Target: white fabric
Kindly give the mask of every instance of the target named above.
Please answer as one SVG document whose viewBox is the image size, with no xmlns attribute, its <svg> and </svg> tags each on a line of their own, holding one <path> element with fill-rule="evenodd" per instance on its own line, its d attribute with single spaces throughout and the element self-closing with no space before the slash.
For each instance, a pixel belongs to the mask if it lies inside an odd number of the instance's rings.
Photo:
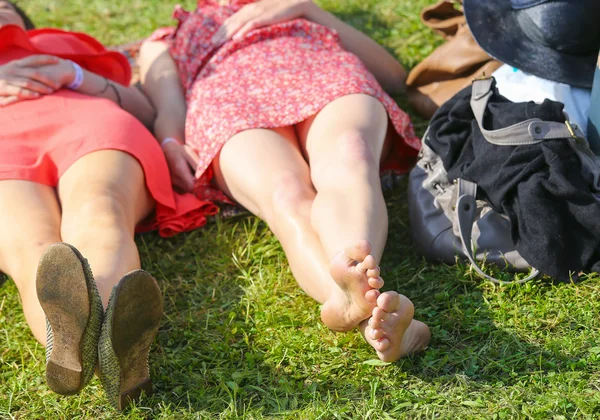
<svg viewBox="0 0 600 420">
<path fill-rule="evenodd" d="M 564 103 L 563 104 L 571 122 L 577 124 L 586 136 L 587 134 L 588 116 L 589 112 L 591 89 L 580 88 L 558 82 L 552 81 L 523 72 L 509 65 L 505 64 L 493 73 L 493 75 L 497 82 L 497 86 L 501 95 L 514 102 L 524 102 L 533 101 L 540 104 L 545 98 Z"/>
</svg>

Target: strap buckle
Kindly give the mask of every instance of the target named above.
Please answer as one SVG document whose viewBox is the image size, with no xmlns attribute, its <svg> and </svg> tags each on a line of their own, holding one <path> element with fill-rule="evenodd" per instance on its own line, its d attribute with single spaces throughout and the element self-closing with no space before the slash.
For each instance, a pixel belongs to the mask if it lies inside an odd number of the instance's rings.
<svg viewBox="0 0 600 420">
<path fill-rule="evenodd" d="M 575 141 L 579 145 L 583 146 L 587 144 L 587 141 L 576 133 L 575 129 L 572 125 L 568 119 L 565 119 L 565 124 L 571 136 Z"/>
<path fill-rule="evenodd" d="M 472 83 L 473 82 L 480 80 L 488 80 L 494 78 L 491 76 L 487 76 L 485 72 L 481 72 L 483 73 L 481 75 L 476 77 L 472 79 Z"/>
</svg>

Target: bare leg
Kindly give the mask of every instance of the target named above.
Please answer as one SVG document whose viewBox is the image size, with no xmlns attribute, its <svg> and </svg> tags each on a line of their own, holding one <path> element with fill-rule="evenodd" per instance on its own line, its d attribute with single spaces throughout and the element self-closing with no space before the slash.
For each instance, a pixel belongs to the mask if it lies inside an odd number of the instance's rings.
<svg viewBox="0 0 600 420">
<path fill-rule="evenodd" d="M 340 98 L 327 105 L 321 112 L 297 127 L 300 141 L 310 162 L 312 183 L 317 191 L 311 213 L 311 220 L 330 261 L 332 276 L 344 293 L 328 301 L 322 309 L 333 318 L 345 309 L 349 300 L 356 303 L 360 302 L 369 286 L 369 276 L 356 276 L 349 261 L 357 259 L 347 251 L 349 245 L 353 247 L 362 240 L 372 245 L 371 254 L 379 261 L 382 255 L 386 240 L 388 227 L 387 214 L 379 177 L 379 168 L 386 146 L 388 116 L 382 104 L 373 97 L 360 94 Z M 377 316 L 368 327 L 367 322 L 361 322 L 361 331 L 383 360 L 394 360 L 426 345 L 429 340 L 429 329 L 418 321 L 412 322 L 413 308 L 409 299 L 394 292 L 386 292 L 371 308 L 372 314 Z M 380 322 L 386 314 L 392 314 L 384 322 Z"/>
<path fill-rule="evenodd" d="M 0 202 L 4 203 L 0 208 L 0 270 L 12 277 L 19 291 L 26 319 L 36 339 L 45 346 L 46 332 L 45 316 L 38 299 L 36 289 L 36 272 L 39 259 L 49 245 L 61 241 L 60 234 L 60 222 L 61 218 L 59 206 L 54 188 L 31 182 L 12 180 L 2 180 L 0 184 Z"/>
<path fill-rule="evenodd" d="M 387 132 L 388 116 L 382 104 L 376 99 L 367 95 L 357 94 L 339 98 L 328 105 L 315 116 L 298 125 L 299 138 L 309 161 L 312 182 L 317 192 L 311 215 L 313 226 L 318 233 L 329 259 L 333 258 L 349 244 L 361 240 L 368 240 L 372 245 L 372 254 L 377 260 L 381 259 L 387 236 L 388 225 L 386 208 L 380 184 L 379 167 Z"/>
<path fill-rule="evenodd" d="M 75 246 L 89 261 L 105 308 L 113 287 L 129 271 L 140 268 L 139 256 L 134 239 L 134 230 L 137 223 L 147 216 L 155 204 L 146 188 L 143 171 L 137 160 L 128 154 L 112 150 L 105 150 L 88 154 L 77 161 L 64 173 L 59 182 L 58 193 L 62 208 L 61 236 L 63 241 Z"/>
<path fill-rule="evenodd" d="M 226 143 L 215 163 L 215 174 L 218 185 L 233 198 L 267 222 L 282 244 L 295 277 L 302 288 L 319 303 L 326 303 L 334 296 L 345 295 L 338 284 L 331 277 L 328 260 L 317 235 L 312 226 L 310 218 L 315 192 L 309 178 L 309 168 L 300 151 L 293 128 L 273 130 L 250 130 L 236 135 Z M 326 316 L 322 319 L 328 327 L 340 331 L 350 330 L 370 315 L 379 292 L 371 288 L 381 287 L 377 270 L 371 270 L 373 285 L 365 287 L 358 306 L 350 300 L 333 316 Z M 369 256 L 369 245 L 362 242 L 352 245 L 348 250 L 361 264 L 353 264 L 352 270 L 345 270 L 344 275 L 351 272 L 356 276 L 365 276 L 369 268 L 375 269 L 374 259 Z M 331 315 L 326 310 L 323 315 Z"/>
<path fill-rule="evenodd" d="M 294 275 L 303 289 L 312 297 L 321 303 L 326 300 L 335 286 L 327 270 L 327 262 L 321 244 L 310 223 L 310 213 L 315 192 L 310 182 L 308 167 L 300 152 L 294 130 L 290 127 L 272 130 L 250 130 L 237 134 L 225 144 L 214 164 L 215 178 L 220 188 L 254 214 L 266 221 L 282 244 Z"/>
</svg>

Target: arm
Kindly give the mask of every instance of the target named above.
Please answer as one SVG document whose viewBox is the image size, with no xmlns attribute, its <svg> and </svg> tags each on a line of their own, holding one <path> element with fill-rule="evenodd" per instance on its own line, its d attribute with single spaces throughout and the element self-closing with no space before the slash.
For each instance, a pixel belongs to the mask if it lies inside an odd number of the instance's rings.
<svg viewBox="0 0 600 420">
<path fill-rule="evenodd" d="M 35 55 L 22 59 L 13 61 L 0 67 L 0 106 L 5 106 L 22 100 L 33 99 L 50 94 L 71 84 L 76 78 L 76 68 L 70 61 L 47 55 Z M 148 127 L 152 125 L 155 117 L 155 113 L 147 98 L 136 89 L 122 86 L 94 73 L 82 69 L 82 79 L 77 91 L 91 96 L 103 97 L 118 103 L 125 110 L 132 114 Z"/>
<path fill-rule="evenodd" d="M 184 192 L 190 192 L 194 190 L 195 178 L 194 173 L 199 158 L 192 149 L 185 144 L 185 123 L 187 110 L 184 92 L 179 78 L 177 66 L 171 57 L 166 44 L 159 41 L 147 41 L 141 47 L 139 59 L 142 87 L 157 111 L 157 117 L 154 124 L 154 134 L 161 144 L 164 153 L 170 170 L 173 184 L 177 190 Z M 177 141 L 164 142 L 168 137 Z"/>
<path fill-rule="evenodd" d="M 142 88 L 156 109 L 157 117 L 154 126 L 154 134 L 160 140 L 167 138 L 173 138 L 185 144 L 185 122 L 187 110 L 184 93 L 180 81 L 176 65 L 170 55 L 166 44 L 159 41 L 147 41 L 141 46 L 139 60 Z"/>
<path fill-rule="evenodd" d="M 397 94 L 404 91 L 406 79 L 406 72 L 401 64 L 379 44 L 369 37 L 358 30 L 340 20 L 332 14 L 322 9 L 311 1 L 302 0 L 305 4 L 305 10 L 304 17 L 318 24 L 328 27 L 337 31 L 344 47 L 348 51 L 356 55 L 365 65 L 386 91 L 392 94 Z"/>
<path fill-rule="evenodd" d="M 263 0 L 244 6 L 236 13 L 227 19 L 213 38 L 213 43 L 217 45 L 229 39 L 239 39 L 253 29 L 301 17 L 337 31 L 345 49 L 359 57 L 387 92 L 394 94 L 403 92 L 405 85 L 406 73 L 402 65 L 381 46 L 369 37 L 340 20 L 330 13 L 322 9 L 311 0 Z"/>
<path fill-rule="evenodd" d="M 89 71 L 83 69 L 83 83 L 76 91 L 87 95 L 106 98 L 118 104 L 123 109 L 131 114 L 144 124 L 147 128 L 151 129 L 155 118 L 156 114 L 152 106 L 146 97 L 135 87 L 128 87 L 121 85 Z"/>
</svg>

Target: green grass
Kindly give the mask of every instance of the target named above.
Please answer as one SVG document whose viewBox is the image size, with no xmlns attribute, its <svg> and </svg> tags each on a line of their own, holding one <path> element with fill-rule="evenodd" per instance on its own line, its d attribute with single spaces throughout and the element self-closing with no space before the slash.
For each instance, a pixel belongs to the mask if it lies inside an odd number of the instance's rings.
<svg viewBox="0 0 600 420">
<path fill-rule="evenodd" d="M 405 185 L 389 194 L 390 238 L 382 266 L 387 288 L 397 289 L 414 301 L 417 317 L 430 325 L 434 337 L 427 351 L 389 366 L 374 361 L 374 355 L 357 333 L 334 334 L 319 323 L 319 306 L 297 288 L 278 242 L 262 223 L 251 217 L 215 222 L 204 229 L 167 240 L 152 234 L 137 238 L 144 268 L 156 275 L 164 294 L 166 313 L 150 360 L 156 393 L 122 415 L 122 419 L 219 418 L 347 419 L 434 418 L 520 418 L 563 419 L 600 417 L 600 280 L 595 276 L 576 286 L 538 281 L 521 286 L 498 287 L 480 280 L 464 267 L 437 266 L 425 263 L 414 253 L 408 231 Z M 113 419 L 121 416 L 107 405 L 97 378 L 78 396 L 64 398 L 51 393 L 43 381 L 44 351 L 29 333 L 14 285 L 8 282 L 0 290 L 0 418 L 38 419 L 69 418 Z M 121 2 L 93 0 L 31 0 L 24 3 L 40 25 L 52 25 L 89 32 L 111 45 L 143 37 L 157 26 L 169 23 L 171 4 L 155 0 Z M 427 0 L 323 0 L 321 4 L 386 45 L 409 68 L 429 53 L 441 40 L 419 24 L 418 13 Z M 415 119 L 421 135 L 426 123 Z"/>
</svg>

